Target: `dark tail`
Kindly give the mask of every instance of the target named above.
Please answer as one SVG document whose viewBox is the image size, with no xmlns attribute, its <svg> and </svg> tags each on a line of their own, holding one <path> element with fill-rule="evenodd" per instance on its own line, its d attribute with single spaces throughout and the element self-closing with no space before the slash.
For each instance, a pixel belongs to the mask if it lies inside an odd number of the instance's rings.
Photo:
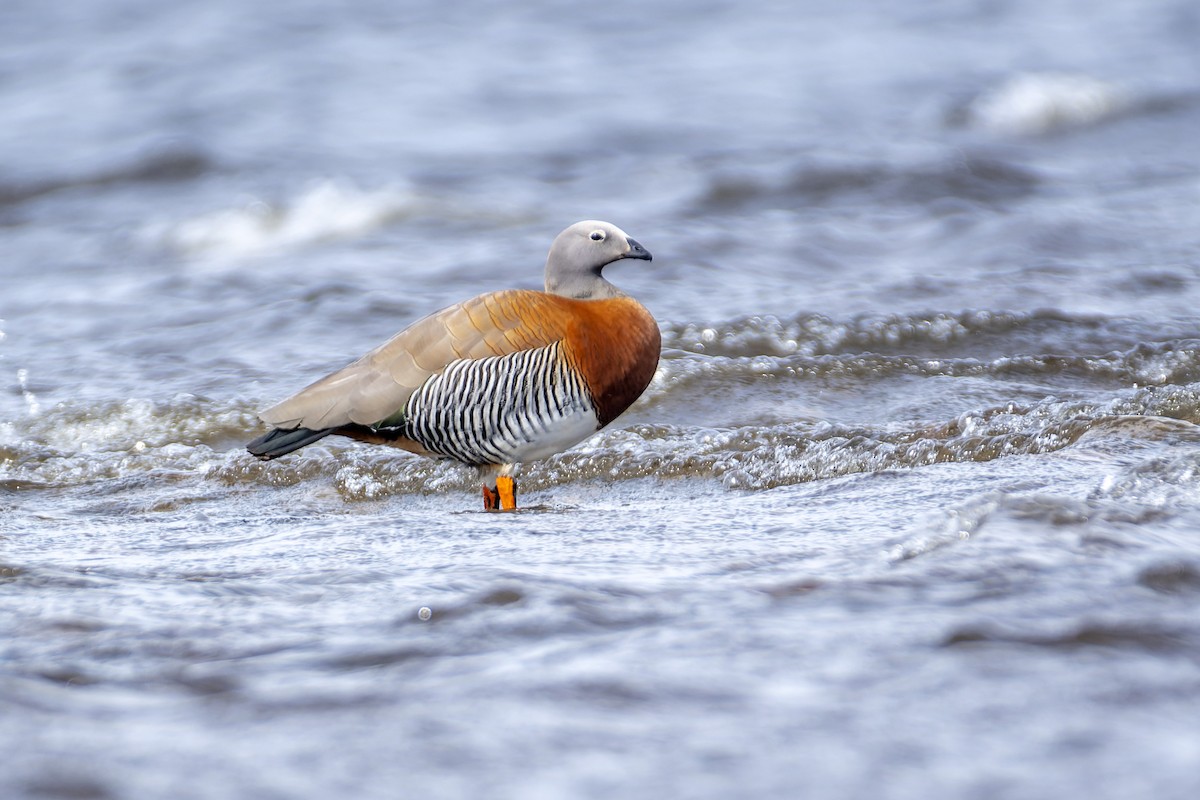
<svg viewBox="0 0 1200 800">
<path fill-rule="evenodd" d="M 294 451 L 319 440 L 334 432 L 334 427 L 321 430 L 314 430 L 303 428 L 291 429 L 293 430 L 274 429 L 266 434 L 255 439 L 246 446 L 247 450 L 261 460 L 270 460 Z"/>
</svg>

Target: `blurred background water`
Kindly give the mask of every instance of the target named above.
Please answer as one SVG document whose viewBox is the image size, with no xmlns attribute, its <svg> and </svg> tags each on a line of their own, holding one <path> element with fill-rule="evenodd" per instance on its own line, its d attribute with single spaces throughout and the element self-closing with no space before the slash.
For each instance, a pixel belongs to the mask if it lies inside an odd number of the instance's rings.
<svg viewBox="0 0 1200 800">
<path fill-rule="evenodd" d="M 730 2 L 451 4 L 108 0 L 50 4 L 11 0 L 0 6 L 0 745 L 4 796 L 100 798 L 565 797 L 1195 798 L 1200 792 L 1200 101 L 1200 6 L 1191 0 L 866 3 Z M 526 471 L 523 500 L 542 510 L 485 516 L 471 471 L 335 440 L 264 465 L 241 449 L 260 430 L 255 411 L 360 354 L 427 311 L 485 290 L 540 286 L 545 252 L 557 231 L 584 217 L 614 221 L 655 253 L 652 264 L 614 265 L 607 276 L 648 305 L 664 331 L 663 363 L 646 396 L 606 432 Z"/>
</svg>

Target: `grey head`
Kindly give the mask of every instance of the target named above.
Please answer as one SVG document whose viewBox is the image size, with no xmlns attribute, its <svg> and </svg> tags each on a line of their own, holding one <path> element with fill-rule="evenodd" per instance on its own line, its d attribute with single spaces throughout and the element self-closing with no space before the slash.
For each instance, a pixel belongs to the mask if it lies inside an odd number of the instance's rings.
<svg viewBox="0 0 1200 800">
<path fill-rule="evenodd" d="M 602 221 L 586 220 L 570 226 L 557 236 L 549 251 L 545 272 L 545 288 L 548 293 L 580 299 L 598 299 L 621 296 L 622 292 L 602 277 L 602 271 L 605 266 L 621 259 L 652 260 L 651 254 L 635 240 L 615 225 Z"/>
</svg>

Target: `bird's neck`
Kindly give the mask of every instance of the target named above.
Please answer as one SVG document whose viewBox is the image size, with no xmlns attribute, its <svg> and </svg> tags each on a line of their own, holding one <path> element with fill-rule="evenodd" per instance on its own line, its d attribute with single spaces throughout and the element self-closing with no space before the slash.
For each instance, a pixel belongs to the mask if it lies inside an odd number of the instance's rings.
<svg viewBox="0 0 1200 800">
<path fill-rule="evenodd" d="M 551 294 L 583 300 L 600 299 L 608 299 L 625 296 L 624 292 L 608 281 L 598 271 L 594 273 L 573 273 L 565 275 L 553 275 L 547 274 L 545 281 L 545 291 Z"/>
</svg>

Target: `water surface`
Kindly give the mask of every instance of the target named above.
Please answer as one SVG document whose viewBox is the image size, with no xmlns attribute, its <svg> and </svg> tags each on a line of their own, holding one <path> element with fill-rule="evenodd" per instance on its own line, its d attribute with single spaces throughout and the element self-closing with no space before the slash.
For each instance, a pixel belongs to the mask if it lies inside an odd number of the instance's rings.
<svg viewBox="0 0 1200 800">
<path fill-rule="evenodd" d="M 503 9 L 471 2 L 442 7 L 123 0 L 94 6 L 9 3 L 0 12 L 0 239 L 0 751 L 11 797 L 576 797 L 1195 798 L 1200 789 L 1200 172 L 1200 11 L 1184 0 L 980 4 L 610 3 L 601 11 L 538 1 Z M 426 312 L 483 290 L 539 286 L 546 249 L 557 231 L 580 218 L 611 219 L 654 252 L 653 263 L 615 264 L 607 276 L 650 307 L 663 328 L 663 362 L 646 395 L 615 424 L 575 449 L 526 468 L 519 514 L 482 514 L 472 471 L 333 439 L 264 465 L 241 450 L 261 430 L 254 412 L 357 356 Z"/>
</svg>

